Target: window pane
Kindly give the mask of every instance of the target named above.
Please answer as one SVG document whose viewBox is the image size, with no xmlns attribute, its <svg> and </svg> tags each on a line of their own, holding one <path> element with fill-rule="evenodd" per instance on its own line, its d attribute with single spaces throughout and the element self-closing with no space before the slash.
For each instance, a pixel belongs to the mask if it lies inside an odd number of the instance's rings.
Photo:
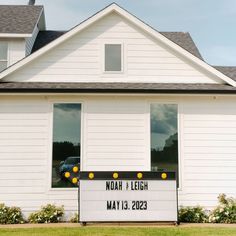
<svg viewBox="0 0 236 236">
<path fill-rule="evenodd" d="M 158 170 L 163 171 L 176 171 L 178 174 L 178 144 L 177 121 L 177 105 L 167 104 L 152 104 L 151 107 L 151 168 L 153 172 Z"/>
<path fill-rule="evenodd" d="M 81 104 L 54 104 L 53 117 L 53 151 L 52 174 L 52 187 L 74 187 L 68 180 L 64 178 L 64 172 L 71 171 L 73 166 L 80 163 L 80 141 L 81 119 Z"/>
<path fill-rule="evenodd" d="M 0 60 L 7 60 L 7 42 L 0 42 Z"/>
<path fill-rule="evenodd" d="M 105 71 L 121 71 L 121 45 L 119 44 L 106 44 L 105 47 Z"/>
<path fill-rule="evenodd" d="M 0 72 L 7 68 L 7 62 L 5 61 L 0 61 Z"/>
</svg>

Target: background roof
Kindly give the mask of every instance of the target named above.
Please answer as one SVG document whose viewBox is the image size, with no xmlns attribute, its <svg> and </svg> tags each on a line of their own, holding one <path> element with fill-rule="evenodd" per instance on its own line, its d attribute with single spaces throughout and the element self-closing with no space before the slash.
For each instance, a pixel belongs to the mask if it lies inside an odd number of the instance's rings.
<svg viewBox="0 0 236 236">
<path fill-rule="evenodd" d="M 0 5 L 0 33 L 13 34 L 30 34 L 32 33 L 41 13 L 43 6 L 21 5 Z"/>
</svg>

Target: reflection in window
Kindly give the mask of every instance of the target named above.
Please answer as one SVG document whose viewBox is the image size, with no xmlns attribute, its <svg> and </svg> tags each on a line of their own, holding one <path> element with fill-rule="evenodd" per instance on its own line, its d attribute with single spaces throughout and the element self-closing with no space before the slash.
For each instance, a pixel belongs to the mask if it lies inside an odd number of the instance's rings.
<svg viewBox="0 0 236 236">
<path fill-rule="evenodd" d="M 105 71 L 110 71 L 112 72 L 119 71 L 123 70 L 121 68 L 121 44 L 106 44 L 105 47 Z"/>
<path fill-rule="evenodd" d="M 177 105 L 169 104 L 152 104 L 151 107 L 151 171 L 176 171 L 178 174 L 178 144 L 177 121 Z"/>
<path fill-rule="evenodd" d="M 66 103 L 64 104 L 54 104 L 53 113 L 53 151 L 52 174 L 52 187 L 58 187 L 56 188 L 65 187 L 73 187 L 73 185 L 64 177 L 64 173 L 72 170 L 73 165 L 78 165 L 80 162 L 80 141 L 81 119 L 81 104 L 70 104 Z"/>
</svg>

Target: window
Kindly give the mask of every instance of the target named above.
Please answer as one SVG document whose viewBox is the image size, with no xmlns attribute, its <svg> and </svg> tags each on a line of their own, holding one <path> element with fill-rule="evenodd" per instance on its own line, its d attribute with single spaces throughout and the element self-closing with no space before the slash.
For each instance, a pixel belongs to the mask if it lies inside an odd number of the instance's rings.
<svg viewBox="0 0 236 236">
<path fill-rule="evenodd" d="M 178 142 L 177 119 L 177 105 L 169 104 L 151 104 L 151 167 L 152 171 L 175 171 L 178 175 Z"/>
<path fill-rule="evenodd" d="M 74 187 L 64 176 L 64 172 L 71 171 L 74 165 L 80 164 L 80 150 L 81 112 L 81 104 L 66 103 L 58 104 L 54 104 L 53 111 L 53 149 L 52 172 L 52 188 L 57 188 Z"/>
<path fill-rule="evenodd" d="M 122 70 L 122 52 L 122 48 L 121 44 L 105 44 L 105 72 L 121 72 Z"/>
<path fill-rule="evenodd" d="M 7 68 L 8 60 L 8 46 L 7 42 L 0 41 L 0 72 Z"/>
</svg>

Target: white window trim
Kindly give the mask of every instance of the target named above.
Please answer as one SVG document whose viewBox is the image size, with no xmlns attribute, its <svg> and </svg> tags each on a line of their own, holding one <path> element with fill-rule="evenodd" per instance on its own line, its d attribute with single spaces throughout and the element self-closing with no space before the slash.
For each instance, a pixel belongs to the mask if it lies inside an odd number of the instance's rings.
<svg viewBox="0 0 236 236">
<path fill-rule="evenodd" d="M 101 70 L 101 74 L 106 77 L 113 76 L 117 76 L 124 75 L 125 71 L 125 47 L 126 49 L 124 42 L 114 40 L 109 41 L 111 40 L 100 43 L 102 44 L 101 52 Z M 109 44 L 107 45 L 113 45 L 117 44 L 121 45 L 121 71 L 105 71 L 105 45 Z"/>
<path fill-rule="evenodd" d="M 159 100 L 150 100 L 148 101 L 149 109 L 149 130 L 150 142 L 149 146 L 150 158 L 150 172 L 151 170 L 151 104 L 172 104 L 177 106 L 177 122 L 178 140 L 178 165 L 179 183 L 178 190 L 181 191 L 183 186 L 183 171 L 182 154 L 182 141 L 183 135 L 181 131 L 182 123 L 182 107 L 180 103 L 176 101 L 172 101 L 163 99 Z"/>
<path fill-rule="evenodd" d="M 46 178 L 47 183 L 46 184 L 48 192 L 64 191 L 68 191 L 77 192 L 79 188 L 74 187 L 62 188 L 53 188 L 52 185 L 52 174 L 53 148 L 53 112 L 54 104 L 63 103 L 67 104 L 68 103 L 81 104 L 81 131 L 80 136 L 81 134 L 80 145 L 80 169 L 83 165 L 83 144 L 84 124 L 83 125 L 84 118 L 84 101 L 79 100 L 75 99 L 76 100 L 70 99 L 66 100 L 68 99 L 59 100 L 61 99 L 57 99 L 55 100 L 50 100 L 49 103 L 50 108 L 49 126 L 48 145 L 48 162 L 47 160 L 48 168 L 48 172 L 46 173 L 49 173 L 48 178 Z"/>
</svg>

